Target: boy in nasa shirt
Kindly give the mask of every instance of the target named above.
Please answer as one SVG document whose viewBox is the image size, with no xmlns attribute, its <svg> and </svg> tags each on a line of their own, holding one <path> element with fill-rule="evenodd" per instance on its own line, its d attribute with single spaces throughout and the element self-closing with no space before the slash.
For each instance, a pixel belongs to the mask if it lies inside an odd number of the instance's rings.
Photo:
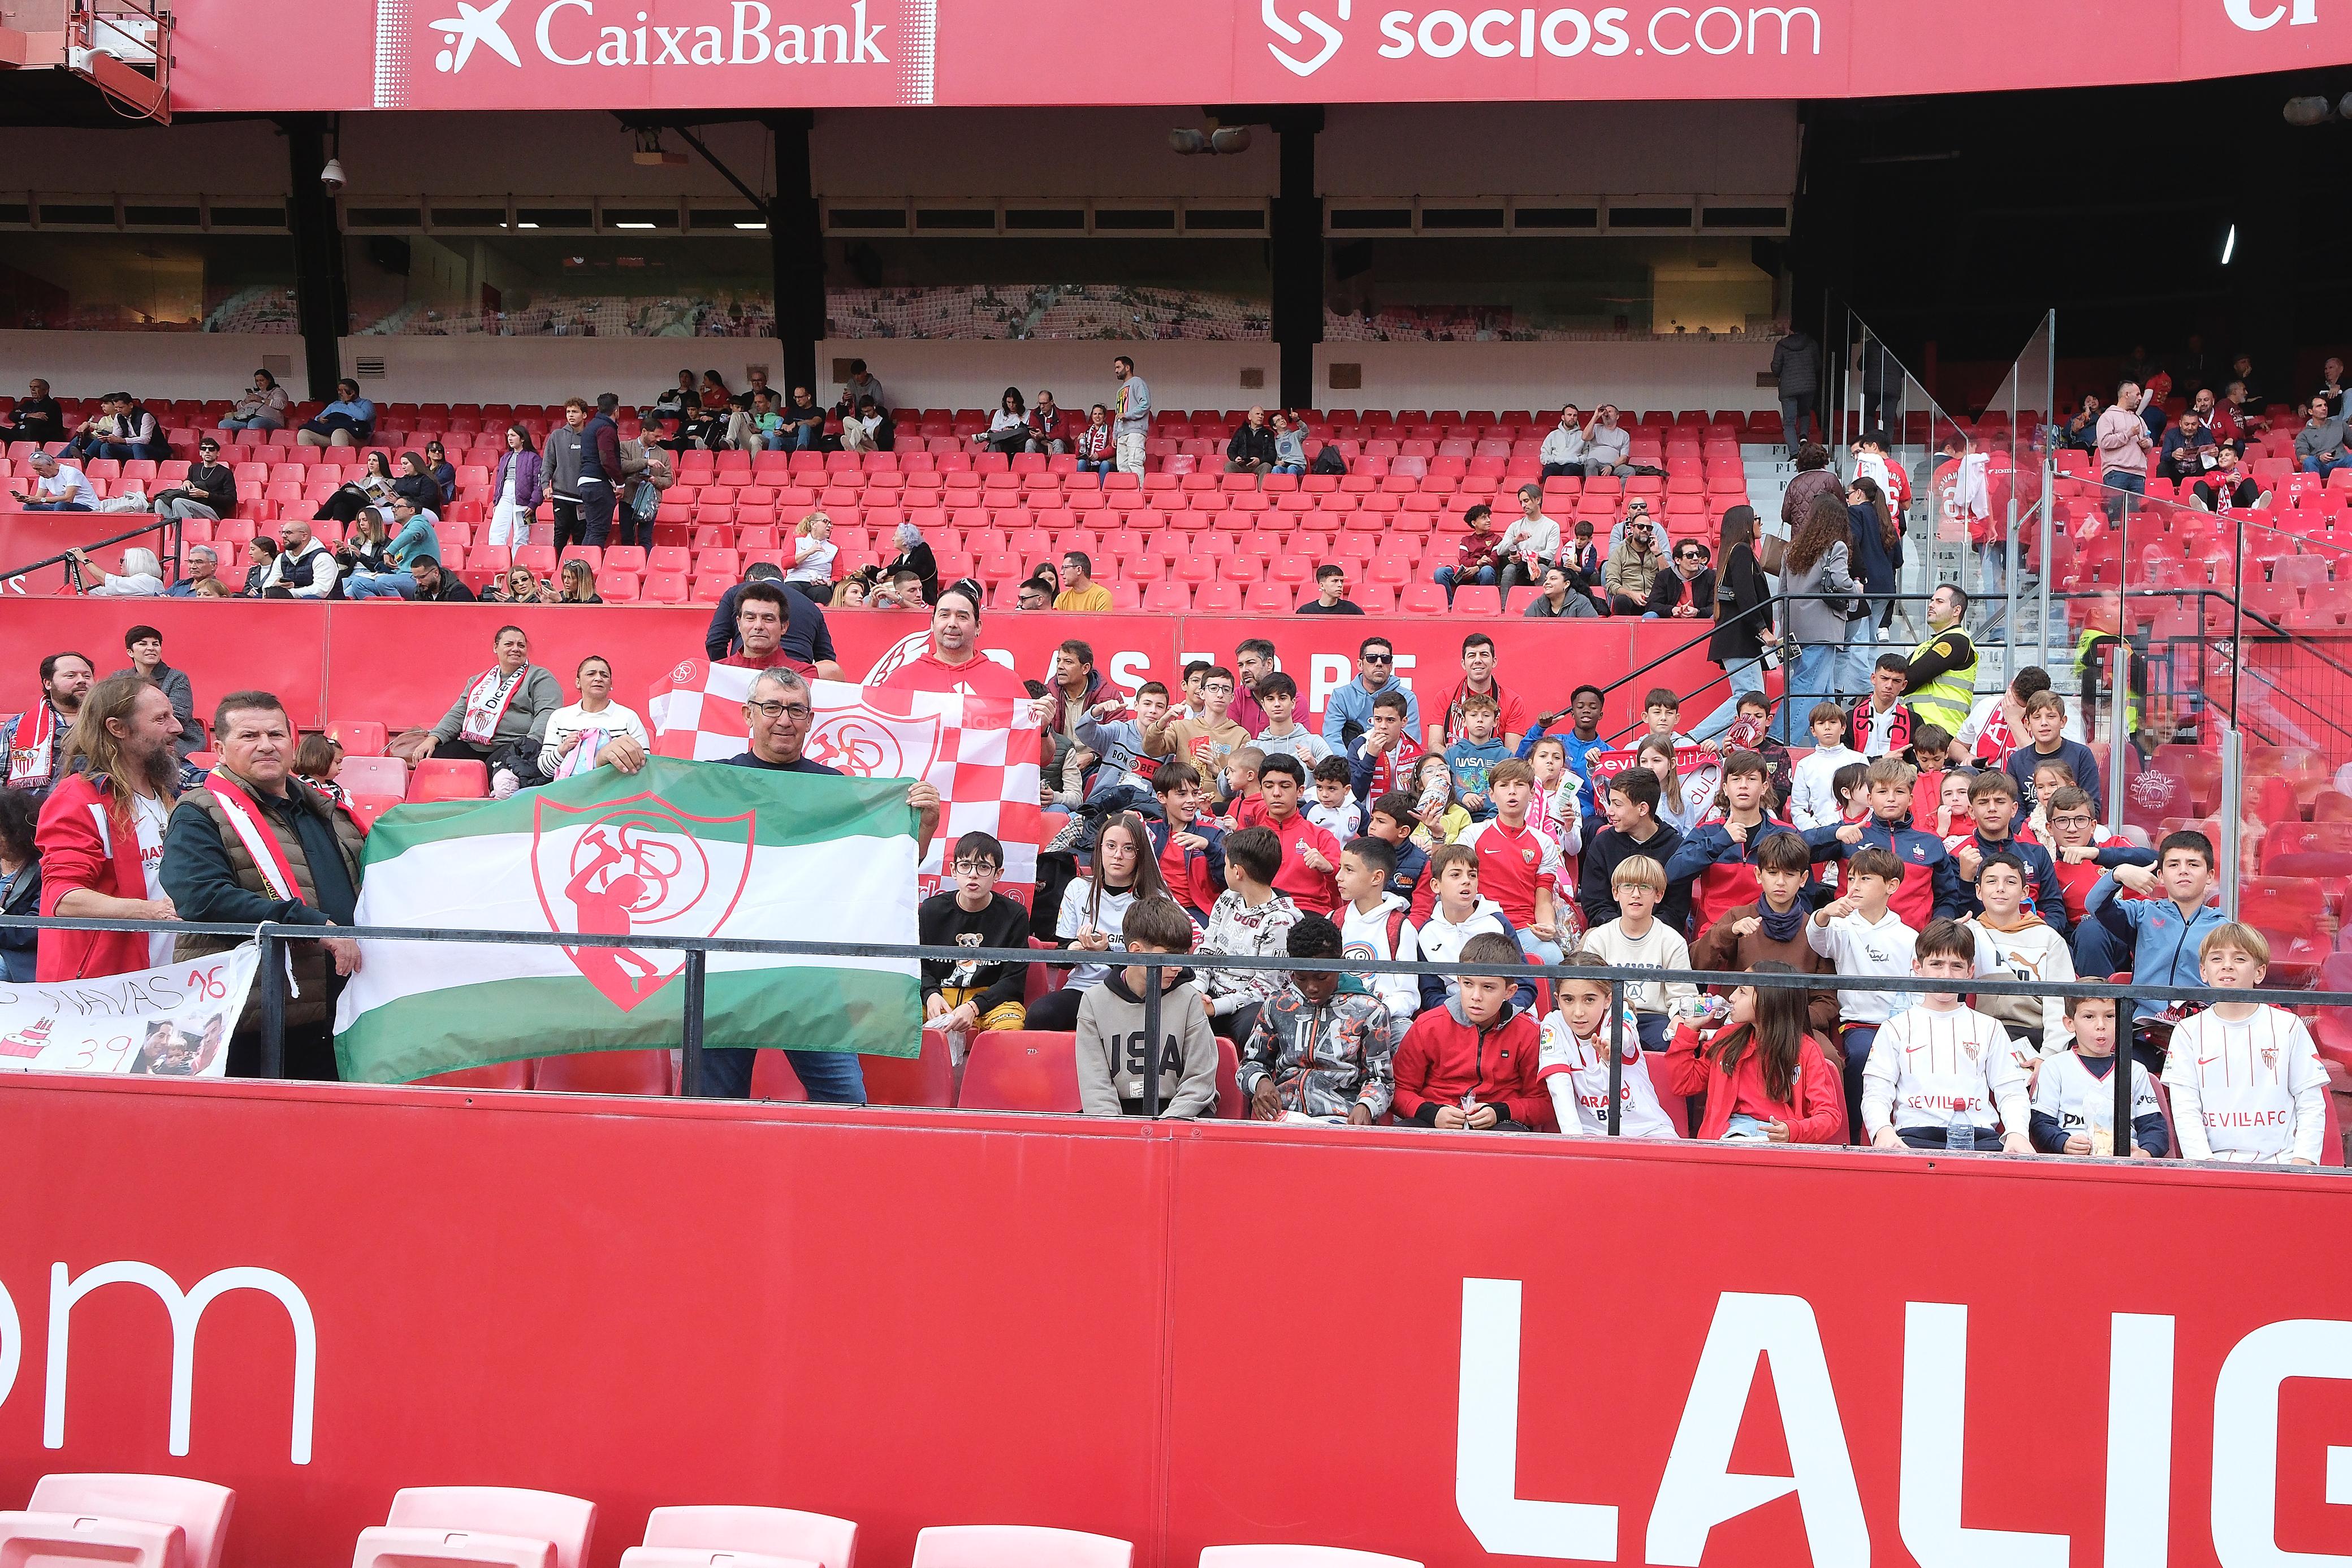
<svg viewBox="0 0 2352 1568">
<path fill-rule="evenodd" d="M 1937 918 L 1919 933 L 1915 945 L 1913 973 L 1952 988 L 1927 989 L 1916 1005 L 1892 1017 L 1877 1034 L 1864 1071 L 1863 1124 L 1878 1148 L 1974 1149 L 1990 1147 L 1997 1122 L 2002 1153 L 2031 1154 L 2027 1082 L 2008 1037 L 1998 1022 L 1962 1004 L 1958 992 L 1976 974 L 1976 933 L 1956 920 Z"/>
<path fill-rule="evenodd" d="M 1561 1133 L 1572 1135 L 1607 1134 L 1608 1055 L 1612 1043 L 1608 985 L 1571 975 L 1556 984 L 1558 1005 L 1541 1024 L 1538 1075 L 1551 1097 Z M 1640 1044 L 1636 1021 L 1629 1007 L 1623 1016 L 1619 1122 L 1620 1136 L 1672 1139 L 1678 1135 L 1658 1101 Z M 1607 967 L 1596 954 L 1580 951 L 1568 954 L 1562 962 L 1567 968 Z"/>
<path fill-rule="evenodd" d="M 2163 1071 L 2185 1159 L 2247 1163 L 2317 1165 L 2325 1126 L 2326 1072 L 2303 1019 L 2267 1004 L 2221 1003 L 2179 1021 L 2172 1034 Z M 2270 956 L 2268 939 L 2243 923 L 2224 923 L 2208 933 L 2199 952 L 2204 983 L 2217 989 L 2252 989 L 2263 984 Z"/>
<path fill-rule="evenodd" d="M 2034 1076 L 2032 1095 L 2032 1138 L 2038 1152 L 2105 1156 L 2113 1154 L 2117 1003 L 2110 997 L 2068 997 L 2064 1003 L 2065 1018 L 2073 1037 L 2072 1048 L 2043 1059 Z M 2170 1146 L 2165 1118 L 2146 1069 L 2131 1061 L 2130 1116 L 2133 1158 L 2160 1158 Z"/>
</svg>

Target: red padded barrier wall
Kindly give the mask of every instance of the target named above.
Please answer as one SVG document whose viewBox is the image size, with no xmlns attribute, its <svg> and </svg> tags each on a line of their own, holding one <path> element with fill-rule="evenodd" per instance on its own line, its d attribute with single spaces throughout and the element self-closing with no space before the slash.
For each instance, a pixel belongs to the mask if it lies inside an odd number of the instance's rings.
<svg viewBox="0 0 2352 1568">
<path fill-rule="evenodd" d="M 1454 1565 L 1497 1552 L 1705 1564 L 2238 1563 L 2352 1551 L 2352 1520 L 2329 1501 L 2329 1445 L 2352 1445 L 2352 1283 L 2340 1178 L 2168 1166 L 2131 1168 L 1320 1128 L 1169 1127 L 939 1113 L 587 1102 L 549 1095 L 27 1079 L 10 1087 L 0 1178 L 16 1197 L 0 1244 L 0 1500 L 16 1502 L 45 1470 L 174 1470 L 236 1487 L 230 1568 L 337 1561 L 404 1483 L 551 1487 L 597 1500 L 596 1568 L 639 1538 L 647 1509 L 670 1502 L 782 1503 L 858 1519 L 868 1568 L 902 1568 L 922 1524 L 1013 1521 L 1107 1531 L 1138 1541 L 1140 1563 L 1191 1566 L 1203 1544 L 1265 1540 L 1349 1544 Z M 257 1290 L 229 1290 L 196 1333 L 188 1454 L 169 1452 L 171 1338 L 155 1294 L 134 1281 L 100 1284 L 64 1318 L 59 1287 L 108 1265 L 160 1269 L 178 1288 L 272 1283 L 316 1326 L 315 1436 L 308 1464 L 289 1462 L 293 1312 Z M 2110 1437 L 2110 1340 L 2121 1335 L 2123 1405 Z M 2104 1540 L 2111 1463 L 2129 1540 Z M 61 1396 L 48 1337 L 70 1323 Z"/>
</svg>

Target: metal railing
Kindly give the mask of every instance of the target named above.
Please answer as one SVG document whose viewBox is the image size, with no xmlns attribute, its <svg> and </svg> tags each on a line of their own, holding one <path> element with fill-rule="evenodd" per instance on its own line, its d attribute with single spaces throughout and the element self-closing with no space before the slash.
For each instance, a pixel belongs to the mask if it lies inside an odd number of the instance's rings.
<svg viewBox="0 0 2352 1568">
<path fill-rule="evenodd" d="M 2133 1001 L 2139 999 L 2332 1007 L 2352 1006 L 2352 993 L 2293 990 L 2225 990 L 2091 980 L 2063 984 L 1978 978 L 1939 984 L 1927 977 L 1524 964 L 1430 963 L 1111 950 L 1088 960 L 1143 968 L 1154 976 L 1170 968 L 1378 976 L 1489 977 L 1556 985 L 1570 979 L 1608 986 L 1611 1025 L 1605 1135 L 1621 1136 L 1626 987 L 1661 983 L 1786 988 L 2114 999 L 2117 1009 L 2115 1083 L 2116 1158 L 2130 1157 Z M 971 963 L 1056 964 L 1068 949 L 977 949 L 961 946 L 395 927 L 218 924 L 0 915 L 0 928 L 154 933 L 254 939 L 258 945 L 259 1024 L 263 1079 L 284 1074 L 285 943 L 335 939 L 569 947 L 614 947 L 684 952 L 681 1031 L 683 1095 L 701 1096 L 707 1048 L 704 1038 L 707 962 L 711 953 Z M 1146 1117 L 1159 1114 L 1163 988 L 1155 983 L 1143 987 L 1144 1036 L 1150 1046 L 1144 1085 Z"/>
<path fill-rule="evenodd" d="M 166 582 L 175 579 L 182 549 L 182 520 L 149 514 L 134 514 L 146 518 L 141 525 L 123 533 L 68 548 L 64 551 L 16 568 L 0 570 L 0 582 L 11 583 L 49 567 L 63 567 L 62 590 L 87 591 L 76 557 L 119 545 L 153 534 L 157 535 L 158 555 Z M 51 513 L 56 517 L 96 517 L 109 515 L 93 513 Z"/>
</svg>

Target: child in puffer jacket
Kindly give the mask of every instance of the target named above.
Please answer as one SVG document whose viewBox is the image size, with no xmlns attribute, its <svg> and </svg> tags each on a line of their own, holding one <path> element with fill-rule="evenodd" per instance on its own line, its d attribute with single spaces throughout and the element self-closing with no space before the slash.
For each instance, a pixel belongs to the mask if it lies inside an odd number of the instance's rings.
<svg viewBox="0 0 2352 1568">
<path fill-rule="evenodd" d="M 1236 1084 L 1249 1102 L 1249 1117 L 1258 1120 L 1302 1119 L 1370 1124 L 1389 1110 L 1393 1097 L 1393 1059 L 1400 1031 L 1386 1007 L 1354 977 L 1334 972 L 1293 976 L 1263 1005 L 1241 1054 Z M 1287 956 L 1298 959 L 1339 959 L 1343 954 L 1339 927 L 1322 915 L 1301 916 L 1287 933 Z"/>
</svg>

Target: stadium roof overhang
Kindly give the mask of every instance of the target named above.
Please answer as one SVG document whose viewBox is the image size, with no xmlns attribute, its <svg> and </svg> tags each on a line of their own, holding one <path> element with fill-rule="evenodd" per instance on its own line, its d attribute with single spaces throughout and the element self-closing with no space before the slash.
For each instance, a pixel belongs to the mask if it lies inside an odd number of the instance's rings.
<svg viewBox="0 0 2352 1568">
<path fill-rule="evenodd" d="M 171 102 L 178 111 L 796 109 L 939 105 L 1019 107 L 1156 104 L 1862 98 L 2172 81 L 2352 63 L 2352 0 L 2150 0 L 2133 5 L 2126 26 L 2097 4 L 1993 0 L 1957 10 L 1936 0 L 1769 0 L 1762 4 L 1668 0 L 1430 8 L 1417 0 L 1134 0 L 1073 8 L 1066 0 L 1010 0 L 949 5 L 935 0 L 182 0 L 176 10 Z"/>
</svg>

